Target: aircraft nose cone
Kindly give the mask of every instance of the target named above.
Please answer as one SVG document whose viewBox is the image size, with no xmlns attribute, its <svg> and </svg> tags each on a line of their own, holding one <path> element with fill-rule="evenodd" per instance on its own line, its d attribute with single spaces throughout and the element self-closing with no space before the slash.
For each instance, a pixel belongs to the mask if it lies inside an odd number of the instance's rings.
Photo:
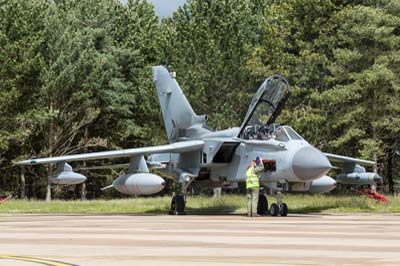
<svg viewBox="0 0 400 266">
<path fill-rule="evenodd" d="M 298 178 L 305 181 L 312 180 L 320 177 L 326 174 L 332 167 L 328 159 L 318 150 L 312 147 L 303 147 L 297 151 L 293 157 L 292 166 L 293 171 Z"/>
</svg>

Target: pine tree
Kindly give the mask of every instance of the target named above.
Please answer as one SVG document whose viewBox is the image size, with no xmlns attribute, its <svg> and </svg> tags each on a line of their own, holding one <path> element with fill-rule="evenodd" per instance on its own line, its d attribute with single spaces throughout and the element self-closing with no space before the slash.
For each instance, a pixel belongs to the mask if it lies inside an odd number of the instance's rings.
<svg viewBox="0 0 400 266">
<path fill-rule="evenodd" d="M 333 118 L 333 138 L 330 143 L 337 151 L 364 158 L 371 158 L 378 162 L 380 172 L 384 174 L 383 168 L 387 165 L 388 154 L 393 154 L 396 140 L 400 132 L 400 120 L 399 69 L 398 65 L 399 61 L 400 23 L 399 13 L 392 13 L 394 2 L 367 6 L 348 6 L 332 18 L 331 27 L 326 33 L 332 53 L 332 60 L 329 67 L 333 86 L 322 96 L 326 97 L 327 105 Z M 389 178 L 390 191 L 393 192 L 393 181 Z"/>
<path fill-rule="evenodd" d="M 6 190 L 14 194 L 18 192 L 18 180 L 16 176 L 19 170 L 12 167 L 12 161 L 17 159 L 30 152 L 30 147 L 25 146 L 27 140 L 35 129 L 35 124 L 42 120 L 40 114 L 33 112 L 30 107 L 35 104 L 35 99 L 30 97 L 41 83 L 39 76 L 42 68 L 44 64 L 41 50 L 44 40 L 43 32 L 42 31 L 44 26 L 42 21 L 48 7 L 48 3 L 43 1 L 17 1 L 11 0 L 1 3 L 0 8 L 0 128 L 0 166 L 2 174 L 0 180 L 0 194 Z M 25 192 L 21 191 L 22 197 L 25 197 Z M 21 182 L 25 182 L 24 178 Z"/>
</svg>

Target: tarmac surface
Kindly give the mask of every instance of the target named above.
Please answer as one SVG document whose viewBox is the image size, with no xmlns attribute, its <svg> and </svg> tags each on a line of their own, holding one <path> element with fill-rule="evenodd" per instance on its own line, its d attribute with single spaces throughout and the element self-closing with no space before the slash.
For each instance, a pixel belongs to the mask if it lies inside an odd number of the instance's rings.
<svg viewBox="0 0 400 266">
<path fill-rule="evenodd" d="M 400 215 L 291 215 L 287 217 L 264 217 L 250 218 L 238 215 L 214 216 L 186 215 L 188 216 L 145 215 L 0 215 L 0 266 L 53 265 L 59 266 L 74 265 L 86 266 L 131 265 L 263 265 L 400 265 Z"/>
</svg>

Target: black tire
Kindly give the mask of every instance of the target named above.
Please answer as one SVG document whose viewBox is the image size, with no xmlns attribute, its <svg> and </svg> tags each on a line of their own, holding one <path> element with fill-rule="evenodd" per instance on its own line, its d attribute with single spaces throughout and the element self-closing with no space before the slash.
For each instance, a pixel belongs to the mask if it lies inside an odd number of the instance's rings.
<svg viewBox="0 0 400 266">
<path fill-rule="evenodd" d="M 279 212 L 279 208 L 277 204 L 276 203 L 272 203 L 274 204 L 271 204 L 270 208 L 270 212 L 271 216 L 277 216 Z"/>
<path fill-rule="evenodd" d="M 284 203 L 282 203 L 282 205 L 280 209 L 280 211 L 279 211 L 281 216 L 287 216 L 288 214 L 288 208 L 286 204 Z"/>
<path fill-rule="evenodd" d="M 185 208 L 185 204 L 184 197 L 181 195 L 177 195 L 173 197 L 171 201 L 171 208 L 169 214 L 172 215 L 184 215 L 186 214 L 184 210 Z"/>
<path fill-rule="evenodd" d="M 268 212 L 268 201 L 266 196 L 264 195 L 259 195 L 258 203 L 257 208 L 257 214 L 262 215 L 266 215 Z"/>
</svg>

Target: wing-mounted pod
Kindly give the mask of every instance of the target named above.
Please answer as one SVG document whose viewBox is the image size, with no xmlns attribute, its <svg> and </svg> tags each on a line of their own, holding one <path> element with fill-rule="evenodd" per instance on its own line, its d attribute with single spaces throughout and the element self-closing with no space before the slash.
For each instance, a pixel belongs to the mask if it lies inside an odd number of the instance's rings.
<svg viewBox="0 0 400 266">
<path fill-rule="evenodd" d="M 382 182 L 382 177 L 380 176 L 376 173 L 370 172 L 366 172 L 365 168 L 357 164 L 356 163 L 353 167 L 347 164 L 345 169 L 344 167 L 345 172 L 338 175 L 336 180 L 340 183 L 348 185 L 375 185 Z"/>
<path fill-rule="evenodd" d="M 371 172 L 359 173 L 354 172 L 352 173 L 339 174 L 337 177 L 337 182 L 340 183 L 348 185 L 375 185 L 382 182 L 382 177 L 380 176 L 376 173 Z"/>
<path fill-rule="evenodd" d="M 382 183 L 382 177 L 376 173 L 372 172 L 366 172 L 366 169 L 359 164 L 370 166 L 374 166 L 376 163 L 373 161 L 364 160 L 335 154 L 325 153 L 325 156 L 331 161 L 341 164 L 342 171 L 336 178 L 338 183 L 349 185 L 375 185 L 378 183 Z"/>
<path fill-rule="evenodd" d="M 50 181 L 55 184 L 62 185 L 72 185 L 79 184 L 85 182 L 87 178 L 84 175 L 74 172 L 72 168 L 68 163 L 64 162 L 59 162 L 57 165 L 57 171 L 55 175 L 50 176 Z"/>
<path fill-rule="evenodd" d="M 291 92 L 288 82 L 282 76 L 274 75 L 265 80 L 263 84 L 262 84 L 253 98 L 240 129 L 238 137 L 245 139 L 264 139 L 269 132 L 269 126 L 274 123 L 287 102 Z"/>
<path fill-rule="evenodd" d="M 157 175 L 150 173 L 145 159 L 143 155 L 139 155 L 130 157 L 130 161 L 127 174 L 120 176 L 114 180 L 113 184 L 103 189 L 114 187 L 118 191 L 124 194 L 133 195 L 149 195 L 157 193 L 163 189 L 166 183 L 163 178 Z"/>
<path fill-rule="evenodd" d="M 331 191 L 336 188 L 336 181 L 332 178 L 329 176 L 325 175 L 313 181 L 312 181 L 310 185 L 309 192 L 312 193 L 327 193 Z"/>
</svg>

